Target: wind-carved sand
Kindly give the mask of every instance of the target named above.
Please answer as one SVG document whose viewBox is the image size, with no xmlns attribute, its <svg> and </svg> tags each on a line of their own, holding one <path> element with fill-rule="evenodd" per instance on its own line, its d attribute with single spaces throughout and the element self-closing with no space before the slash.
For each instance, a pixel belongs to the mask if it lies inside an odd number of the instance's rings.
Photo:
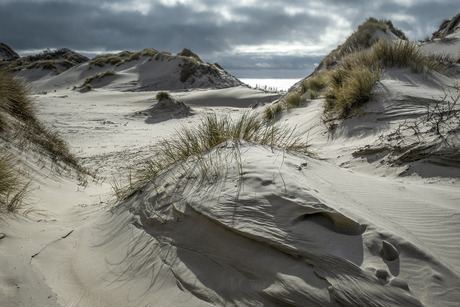
<svg viewBox="0 0 460 307">
<path fill-rule="evenodd" d="M 61 81 L 55 91 L 34 95 L 39 117 L 60 132 L 86 167 L 98 175 L 82 186 L 71 176 L 57 173 L 47 160 L 27 152 L 17 152 L 33 182 L 26 215 L 7 215 L 1 222 L 1 240 L 0 302 L 2 306 L 30 305 L 127 306 L 247 306 L 295 305 L 300 306 L 456 306 L 460 298 L 460 207 L 458 99 L 458 64 L 452 63 L 452 74 L 444 75 L 434 71 L 417 74 L 406 68 L 385 68 L 375 86 L 373 98 L 349 116 L 324 123 L 324 96 L 307 100 L 298 107 L 280 111 L 273 120 L 295 130 L 308 145 L 308 154 L 248 141 L 229 139 L 200 154 L 177 162 L 138 186 L 121 200 L 114 202 L 112 186 L 135 184 L 129 180 L 150 156 L 160 156 L 162 140 L 174 140 L 177 131 L 198 129 L 204 115 L 215 114 L 238 118 L 252 105 L 269 101 L 279 104 L 300 88 L 300 83 L 281 99 L 243 86 L 185 91 L 169 91 L 171 99 L 162 103 L 155 98 L 157 91 L 128 91 L 133 87 L 121 79 L 141 73 L 138 68 L 142 60 L 121 64 L 135 68 L 132 72 L 121 72 L 120 80 L 85 92 L 66 87 L 73 82 Z M 424 52 L 458 50 L 459 31 L 446 35 L 452 44 L 438 38 L 419 45 Z M 39 91 L 52 88 L 49 78 L 31 83 Z M 397 39 L 392 31 L 377 33 L 391 41 Z M 263 117 L 264 107 L 252 110 Z M 64 72 L 52 78 L 65 78 Z"/>
</svg>

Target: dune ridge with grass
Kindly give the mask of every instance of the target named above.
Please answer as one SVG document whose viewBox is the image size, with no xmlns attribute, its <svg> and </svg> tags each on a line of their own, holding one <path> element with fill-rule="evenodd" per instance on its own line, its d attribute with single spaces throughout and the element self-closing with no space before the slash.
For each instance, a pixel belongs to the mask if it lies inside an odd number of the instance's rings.
<svg viewBox="0 0 460 307">
<path fill-rule="evenodd" d="M 239 86 L 202 88 L 184 91 L 184 84 L 192 85 L 190 71 L 196 68 L 209 75 L 199 56 L 186 49 L 174 56 L 151 49 L 98 57 L 57 75 L 41 77 L 29 70 L 34 89 L 25 107 L 33 107 L 32 117 L 56 132 L 70 145 L 68 149 L 91 175 L 83 181 L 75 170 L 67 172 L 52 166 L 53 154 L 42 150 L 28 151 L 26 146 L 15 145 L 15 138 L 3 139 L 7 156 L 0 156 L 1 185 L 19 195 L 30 177 L 26 202 L 12 214 L 4 214 L 0 220 L 0 306 L 262 306 L 457 306 L 460 299 L 460 206 L 460 89 L 458 63 L 453 56 L 459 49 L 456 17 L 440 26 L 447 34 L 421 42 L 411 42 L 390 22 L 369 18 L 319 65 L 316 71 L 291 88 L 284 97 Z M 15 111 L 18 106 L 7 99 L 0 113 L 0 128 L 5 129 L 29 117 Z M 175 71 L 165 71 L 171 83 L 146 78 L 144 68 L 152 69 L 155 58 Z M 25 167 L 7 170 L 19 158 Z M 11 195 L 3 189 L 0 196 Z M 139 80 L 145 81 L 141 90 Z M 65 77 L 72 73 L 75 79 Z"/>
<path fill-rule="evenodd" d="M 35 92 L 46 92 L 66 88 L 71 88 L 85 91 L 102 87 L 109 87 L 119 90 L 141 91 L 172 90 L 204 88 L 225 88 L 237 86 L 241 86 L 243 83 L 227 72 L 217 63 L 205 63 L 197 55 L 187 48 L 175 55 L 165 51 L 159 51 L 152 48 L 147 48 L 139 52 L 125 51 L 115 54 L 103 54 L 90 59 L 66 48 L 54 50 L 47 50 L 39 54 L 20 58 L 10 58 L 0 63 L 3 68 L 15 73 L 25 80 Z M 4 43 L 6 52 L 11 49 Z"/>
</svg>

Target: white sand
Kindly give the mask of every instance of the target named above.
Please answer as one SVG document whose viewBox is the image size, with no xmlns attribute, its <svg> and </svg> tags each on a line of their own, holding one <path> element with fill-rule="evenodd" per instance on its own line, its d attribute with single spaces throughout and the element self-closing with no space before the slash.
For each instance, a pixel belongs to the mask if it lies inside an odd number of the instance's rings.
<svg viewBox="0 0 460 307">
<path fill-rule="evenodd" d="M 363 154 L 363 150 L 395 145 L 387 137 L 399 127 L 419 120 L 446 91 L 456 94 L 453 86 L 457 80 L 436 74 L 414 75 L 407 70 L 387 70 L 377 86 L 375 100 L 361 110 L 361 114 L 340 124 L 332 133 L 321 122 L 322 100 L 309 101 L 301 108 L 285 112 L 279 120 L 303 133 L 316 157 L 295 154 L 248 143 L 231 143 L 206 153 L 203 161 L 213 161 L 209 172 L 204 174 L 190 161 L 175 167 L 116 208 L 111 203 L 110 182 L 125 176 L 142 161 L 153 154 L 159 141 L 172 135 L 177 128 L 197 123 L 204 112 L 240 114 L 249 105 L 271 97 L 244 87 L 226 89 L 172 92 L 174 98 L 187 102 L 192 108 L 192 116 L 176 118 L 163 114 L 159 116 L 143 113 L 156 103 L 154 92 L 124 92 L 109 86 L 82 94 L 62 87 L 45 95 L 35 95 L 40 118 L 59 131 L 87 167 L 97 172 L 98 178 L 84 186 L 65 174 L 56 174 L 46 160 L 25 152 L 17 153 L 26 164 L 25 168 L 34 180 L 26 215 L 9 216 L 1 222 L 0 257 L 0 306 L 180 306 L 225 305 L 254 306 L 290 304 L 301 306 L 341 305 L 352 306 L 456 306 L 460 300 L 460 176 L 458 167 L 445 161 L 425 162 L 397 165 L 393 163 L 401 154 L 384 151 Z M 419 137 L 444 149 L 436 137 L 420 123 Z M 400 137 L 408 144 L 413 136 L 407 131 Z M 457 139 L 451 138 L 449 145 L 458 146 Z"/>
</svg>

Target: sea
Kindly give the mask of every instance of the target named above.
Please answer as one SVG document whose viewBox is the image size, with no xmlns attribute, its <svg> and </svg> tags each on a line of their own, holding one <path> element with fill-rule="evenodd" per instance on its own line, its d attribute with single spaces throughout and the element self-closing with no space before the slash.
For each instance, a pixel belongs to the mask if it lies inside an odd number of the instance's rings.
<svg viewBox="0 0 460 307">
<path fill-rule="evenodd" d="M 256 88 L 268 91 L 279 92 L 286 92 L 292 86 L 297 82 L 301 80 L 300 78 L 296 79 L 290 78 L 282 79 L 284 78 L 239 78 L 239 80 L 253 88 Z"/>
</svg>

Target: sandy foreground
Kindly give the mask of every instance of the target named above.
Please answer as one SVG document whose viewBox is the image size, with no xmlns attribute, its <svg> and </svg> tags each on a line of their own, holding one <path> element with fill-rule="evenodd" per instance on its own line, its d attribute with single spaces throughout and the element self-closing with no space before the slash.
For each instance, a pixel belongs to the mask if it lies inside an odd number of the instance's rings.
<svg viewBox="0 0 460 307">
<path fill-rule="evenodd" d="M 460 178 L 457 162 L 442 160 L 397 164 L 388 149 L 395 140 L 387 137 L 398 130 L 399 141 L 409 142 L 414 135 L 403 129 L 412 121 L 418 123 L 427 111 L 427 106 L 443 99 L 455 99 L 457 80 L 436 74 L 414 75 L 406 69 L 387 70 L 376 88 L 376 99 L 363 109 L 360 115 L 341 124 L 330 133 L 321 121 L 322 99 L 308 101 L 303 107 L 285 112 L 278 121 L 296 129 L 309 143 L 312 156 L 296 154 L 249 143 L 227 143 L 204 154 L 203 160 L 211 164 L 209 173 L 204 173 L 191 161 L 173 168 L 127 200 L 115 206 L 111 185 L 115 182 L 126 182 L 127 176 L 147 158 L 154 154 L 159 141 L 172 136 L 178 128 L 197 124 L 204 113 L 242 114 L 249 106 L 274 100 L 277 96 L 241 87 L 222 89 L 171 92 L 173 96 L 191 106 L 193 115 L 182 118 L 147 111 L 156 103 L 155 92 L 126 92 L 101 88 L 85 93 L 62 89 L 35 96 L 39 117 L 60 132 L 86 167 L 95 172 L 97 178 L 83 182 L 56 170 L 39 156 L 21 154 L 34 183 L 25 215 L 10 216 L 2 222 L 0 231 L 4 236 L 0 241 L 0 306 L 186 306 L 219 305 L 257 306 L 271 305 L 324 306 L 456 306 L 460 300 Z M 436 143 L 436 138 L 420 123 L 417 136 Z M 458 134 L 448 138 L 451 146 L 459 145 Z"/>
</svg>

